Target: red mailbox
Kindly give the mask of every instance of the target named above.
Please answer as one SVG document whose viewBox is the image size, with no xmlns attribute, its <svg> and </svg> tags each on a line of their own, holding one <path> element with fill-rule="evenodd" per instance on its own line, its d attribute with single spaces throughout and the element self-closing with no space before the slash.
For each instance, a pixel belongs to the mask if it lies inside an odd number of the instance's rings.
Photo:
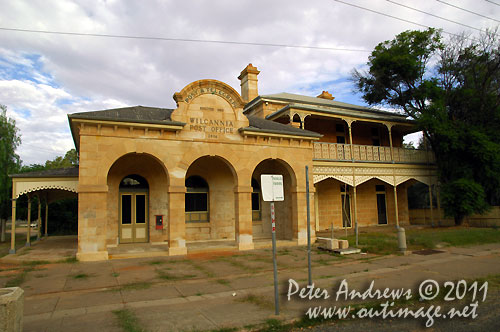
<svg viewBox="0 0 500 332">
<path fill-rule="evenodd" d="M 163 229 L 163 215 L 155 215 L 155 220 L 156 230 L 159 230 Z"/>
</svg>

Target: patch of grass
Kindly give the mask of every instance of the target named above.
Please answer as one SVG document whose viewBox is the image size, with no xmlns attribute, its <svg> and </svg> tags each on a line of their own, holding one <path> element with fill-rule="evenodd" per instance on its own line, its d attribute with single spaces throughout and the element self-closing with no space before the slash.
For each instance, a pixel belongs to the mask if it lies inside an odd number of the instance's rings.
<svg viewBox="0 0 500 332">
<path fill-rule="evenodd" d="M 172 275 L 174 274 L 163 272 L 165 271 L 157 270 L 158 278 L 165 280 L 174 281 L 176 280 L 191 279 L 196 277 L 196 275 Z"/>
<path fill-rule="evenodd" d="M 283 324 L 280 320 L 274 319 L 268 319 L 267 321 L 266 319 L 265 327 L 261 329 L 257 330 L 260 332 L 284 332 L 289 331 L 293 328 L 291 324 Z"/>
<path fill-rule="evenodd" d="M 20 252 L 16 254 L 18 255 L 16 256 L 22 256 L 28 254 L 31 250 L 32 252 L 33 248 L 29 247 L 27 248 L 26 248 Z"/>
<path fill-rule="evenodd" d="M 5 287 L 18 287 L 22 285 L 25 282 L 28 271 L 29 270 L 24 269 L 21 273 L 17 274 L 14 278 L 11 279 L 6 282 Z"/>
<path fill-rule="evenodd" d="M 195 263 L 195 262 L 188 260 L 189 264 L 194 268 L 199 271 L 203 273 L 206 277 L 211 278 L 215 277 L 215 274 L 204 266 Z"/>
<path fill-rule="evenodd" d="M 141 327 L 138 319 L 135 314 L 131 311 L 127 309 L 121 309 L 123 310 L 119 310 L 113 311 L 113 313 L 117 319 L 120 326 L 125 332 L 146 332 L 146 330 Z"/>
<path fill-rule="evenodd" d="M 398 251 L 397 235 L 395 231 L 394 233 L 374 233 L 360 234 L 359 236 L 358 247 L 364 252 L 374 253 L 375 254 L 386 255 L 394 253 Z M 346 237 L 340 237 L 343 239 L 347 239 L 350 245 L 355 244 L 355 235 L 350 235 Z"/>
<path fill-rule="evenodd" d="M 194 295 L 198 296 L 202 296 L 204 294 L 200 292 L 198 292 Z"/>
<path fill-rule="evenodd" d="M 151 287 L 152 283 L 150 282 L 138 282 L 134 283 L 131 283 L 122 285 L 119 287 L 111 289 L 112 292 L 127 291 L 139 290 L 148 289 Z"/>
<path fill-rule="evenodd" d="M 50 263 L 49 261 L 41 260 L 35 260 L 33 261 L 29 261 L 23 262 L 23 265 L 26 266 L 33 267 L 35 266 L 48 264 Z"/>
<path fill-rule="evenodd" d="M 225 279 L 217 279 L 216 281 L 217 283 L 225 286 L 229 286 L 230 285 L 230 281 L 229 281 Z"/>
<path fill-rule="evenodd" d="M 244 297 L 240 298 L 239 298 L 235 301 L 242 302 L 251 303 L 255 305 L 264 309 L 273 309 L 274 307 L 274 303 L 270 300 L 264 297 L 265 296 L 260 296 L 252 294 L 249 294 Z"/>
<path fill-rule="evenodd" d="M 227 263 L 233 266 L 243 270 L 248 271 L 248 270 L 253 271 L 251 270 L 255 269 L 239 261 L 234 260 L 230 259 L 228 259 L 224 261 L 228 262 Z"/>
<path fill-rule="evenodd" d="M 58 261 L 58 263 L 67 263 L 71 264 L 76 263 L 78 262 L 78 258 L 77 260 L 76 256 L 72 256 L 68 257 L 64 259 Z"/>
<path fill-rule="evenodd" d="M 85 273 L 80 273 L 78 274 L 72 275 L 72 278 L 75 279 L 86 279 L 90 277 L 91 276 Z"/>
<path fill-rule="evenodd" d="M 165 263 L 165 261 L 157 260 L 153 260 L 155 261 L 151 261 L 146 264 L 153 265 L 160 265 Z"/>
<path fill-rule="evenodd" d="M 112 277 L 116 277 L 120 276 L 120 273 L 114 272 L 110 275 L 112 275 Z"/>
<path fill-rule="evenodd" d="M 334 275 L 324 275 L 326 276 L 321 276 L 317 278 L 319 279 L 327 279 L 335 277 Z"/>
<path fill-rule="evenodd" d="M 484 228 L 467 228 L 463 228 L 442 230 L 440 229 L 409 230 L 406 234 L 408 243 L 418 248 L 420 247 L 432 249 L 439 243 L 446 243 L 452 246 L 466 246 L 490 243 L 500 243 L 500 232 L 498 229 Z"/>
</svg>

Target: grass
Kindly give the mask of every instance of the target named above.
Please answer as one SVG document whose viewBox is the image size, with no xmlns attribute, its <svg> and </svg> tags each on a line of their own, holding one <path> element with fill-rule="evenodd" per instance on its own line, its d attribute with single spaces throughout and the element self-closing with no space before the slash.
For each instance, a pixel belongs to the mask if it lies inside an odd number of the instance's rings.
<svg viewBox="0 0 500 332">
<path fill-rule="evenodd" d="M 116 278 L 116 277 L 120 276 L 120 273 L 114 272 L 111 274 L 111 276 Z"/>
<path fill-rule="evenodd" d="M 230 281 L 229 281 L 225 279 L 217 279 L 216 281 L 217 283 L 225 286 L 229 286 L 230 285 Z"/>
<path fill-rule="evenodd" d="M 67 263 L 71 264 L 76 263 L 78 262 L 78 258 L 77 260 L 76 256 L 72 256 L 68 257 L 64 259 L 58 261 L 58 263 Z"/>
<path fill-rule="evenodd" d="M 206 277 L 211 278 L 215 277 L 215 274 L 204 266 L 194 263 L 196 262 L 190 261 L 188 259 L 188 262 L 192 267 L 201 272 L 204 274 L 205 274 Z"/>
<path fill-rule="evenodd" d="M 86 279 L 90 277 L 91 276 L 85 273 L 80 273 L 78 274 L 72 275 L 72 278 L 75 279 Z"/>
<path fill-rule="evenodd" d="M 11 279 L 6 282 L 5 287 L 18 287 L 22 285 L 25 282 L 28 271 L 29 273 L 28 269 L 24 269 L 21 273 L 17 274 L 14 278 Z"/>
<path fill-rule="evenodd" d="M 270 300 L 264 297 L 265 296 L 260 296 L 252 294 L 249 294 L 244 297 L 240 298 L 239 297 L 236 301 L 240 302 L 244 302 L 253 304 L 261 308 L 265 309 L 270 310 L 274 308 L 274 303 Z"/>
<path fill-rule="evenodd" d="M 146 264 L 153 265 L 159 265 L 164 264 L 167 262 L 160 260 L 153 260 L 155 261 L 151 261 Z"/>
<path fill-rule="evenodd" d="M 126 291 L 141 290 L 148 289 L 151 287 L 152 283 L 150 282 L 135 282 L 137 283 L 133 283 L 125 284 L 119 287 L 111 289 L 112 292 Z"/>
<path fill-rule="evenodd" d="M 112 311 L 118 321 L 119 326 L 126 332 L 146 332 L 146 330 L 141 327 L 138 319 L 135 314 L 131 311 L 127 309 L 123 309 L 121 310 Z"/>
<path fill-rule="evenodd" d="M 477 245 L 491 243 L 500 243 L 500 230 L 493 228 L 476 228 L 462 227 L 460 228 L 446 229 L 440 228 L 408 229 L 405 234 L 407 240 L 408 250 L 429 249 L 433 249 L 439 244 L 444 244 L 450 246 L 464 246 Z M 362 251 L 382 255 L 393 254 L 398 251 L 397 233 L 395 231 L 390 233 L 361 233 L 359 236 L 359 247 Z M 355 242 L 355 238 L 353 234 L 342 238 L 348 240 L 352 246 Z"/>
<path fill-rule="evenodd" d="M 193 274 L 185 275 L 174 275 L 161 271 L 157 271 L 158 275 L 158 278 L 165 280 L 173 281 L 180 280 L 196 278 L 198 276 Z"/>
<path fill-rule="evenodd" d="M 436 247 L 437 244 L 442 243 L 452 246 L 466 246 L 491 243 L 500 243 L 500 232 L 498 229 L 486 228 L 460 228 L 456 229 L 447 229 L 443 230 L 437 229 L 413 230 L 409 230 L 406 234 L 408 244 L 414 246 L 432 249 Z"/>
<path fill-rule="evenodd" d="M 34 267 L 39 265 L 43 265 L 51 263 L 49 261 L 41 260 L 35 260 L 33 261 L 27 261 L 23 262 L 23 266 Z"/>
</svg>

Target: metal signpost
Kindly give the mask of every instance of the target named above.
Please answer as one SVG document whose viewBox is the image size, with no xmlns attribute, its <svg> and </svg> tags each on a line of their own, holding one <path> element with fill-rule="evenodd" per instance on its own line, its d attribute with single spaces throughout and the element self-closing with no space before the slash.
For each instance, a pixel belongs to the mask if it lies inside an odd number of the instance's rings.
<svg viewBox="0 0 500 332">
<path fill-rule="evenodd" d="M 283 180 L 282 175 L 261 175 L 261 189 L 264 202 L 265 200 L 270 202 L 271 215 L 272 237 L 273 264 L 274 270 L 274 279 L 275 301 L 275 314 L 279 316 L 279 305 L 278 282 L 277 268 L 276 253 L 276 236 L 275 232 L 276 228 L 275 221 L 275 210 L 274 201 L 284 201 Z"/>
<path fill-rule="evenodd" d="M 312 285 L 311 261 L 311 240 L 310 219 L 310 194 L 309 183 L 308 166 L 305 166 L 306 178 L 306 191 L 307 213 L 307 234 L 308 256 L 308 285 Z"/>
</svg>

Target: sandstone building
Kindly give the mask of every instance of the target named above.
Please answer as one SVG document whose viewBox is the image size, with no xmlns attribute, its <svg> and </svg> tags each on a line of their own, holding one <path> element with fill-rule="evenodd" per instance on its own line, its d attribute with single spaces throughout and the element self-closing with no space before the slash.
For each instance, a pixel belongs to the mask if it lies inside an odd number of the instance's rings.
<svg viewBox="0 0 500 332">
<path fill-rule="evenodd" d="M 120 246 L 145 243 L 162 248 L 170 255 L 185 255 L 191 243 L 202 241 L 233 241 L 238 250 L 248 250 L 271 238 L 269 204 L 262 201 L 260 186 L 260 174 L 283 174 L 286 200 L 276 203 L 277 239 L 301 245 L 306 244 L 306 165 L 310 171 L 312 233 L 333 227 L 338 229 L 369 225 L 396 225 L 408 223 L 407 186 L 416 180 L 430 185 L 436 182 L 432 154 L 425 151 L 402 149 L 403 136 L 415 131 L 414 123 L 401 115 L 335 101 L 331 94 L 324 92 L 316 98 L 285 93 L 266 95 L 258 94 L 258 69 L 250 64 L 240 73 L 241 94 L 225 83 L 214 80 L 199 80 L 188 85 L 173 95 L 177 109 L 154 108 L 140 106 L 72 114 L 68 115 L 70 127 L 80 159 L 79 168 L 13 175 L 13 215 L 15 219 L 15 199 L 23 194 L 37 195 L 45 202 L 58 198 L 64 191 L 78 193 L 78 259 L 83 260 L 108 260 L 109 252 Z"/>
</svg>

